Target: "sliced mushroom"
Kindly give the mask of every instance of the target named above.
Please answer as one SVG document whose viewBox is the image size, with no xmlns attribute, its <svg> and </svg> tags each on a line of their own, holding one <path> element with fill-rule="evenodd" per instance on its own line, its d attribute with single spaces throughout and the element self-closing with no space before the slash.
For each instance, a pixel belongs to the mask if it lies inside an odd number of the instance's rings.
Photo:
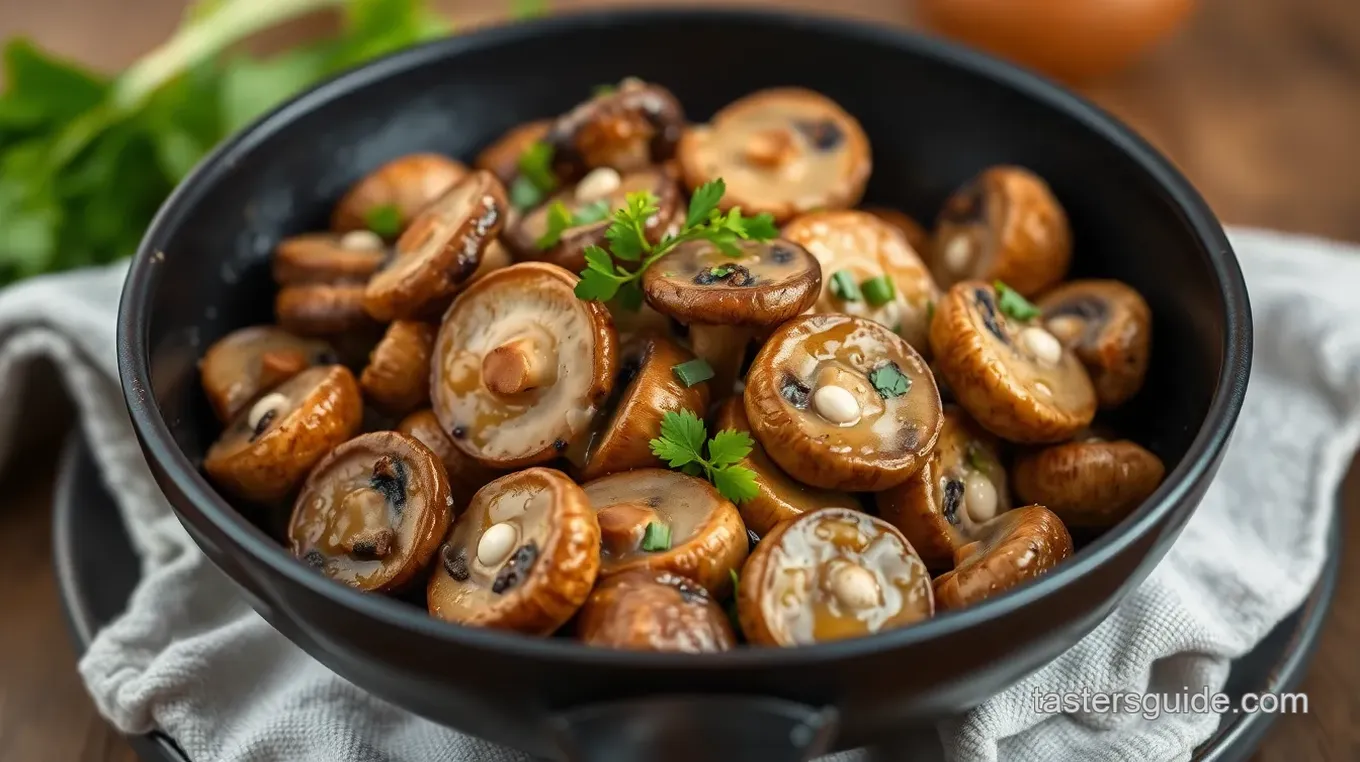
<svg viewBox="0 0 1360 762">
<path fill-rule="evenodd" d="M 927 261 L 931 261 L 931 233 L 914 218 L 900 211 L 885 207 L 869 207 L 865 210 L 895 227 L 903 234 L 914 251 Z"/>
<path fill-rule="evenodd" d="M 329 365 L 337 362 L 334 350 L 323 341 L 303 339 L 274 326 L 260 325 L 236 330 L 214 343 L 199 362 L 199 367 L 202 386 L 219 420 L 225 423 L 233 418 L 249 401 L 315 364 Z"/>
<path fill-rule="evenodd" d="M 877 494 L 878 515 L 899 529 L 933 573 L 952 569 L 955 550 L 978 539 L 980 530 L 989 521 L 1012 507 L 1005 470 L 1000 459 L 998 440 L 973 422 L 958 406 L 948 405 L 944 411 L 944 423 L 937 444 L 923 467 L 908 482 Z"/>
<path fill-rule="evenodd" d="M 568 621 L 589 596 L 600 569 L 600 527 L 582 488 L 559 470 L 532 468 L 503 476 L 482 488 L 453 526 L 439 553 L 439 564 L 431 576 L 427 590 L 428 609 L 432 615 L 445 621 L 546 636 Z"/>
<path fill-rule="evenodd" d="M 601 574 L 602 578 L 640 568 L 672 572 L 697 582 L 719 599 L 731 592 L 731 573 L 739 569 L 749 553 L 749 541 L 736 507 L 706 481 L 679 472 L 660 469 L 642 469 L 610 475 L 585 484 L 584 489 L 598 515 L 602 541 Z"/>
<path fill-rule="evenodd" d="M 416 153 L 397 158 L 379 167 L 353 185 L 337 204 L 332 214 L 331 227 L 338 232 L 368 230 L 388 239 L 395 239 L 424 208 L 443 195 L 470 172 L 462 162 L 434 153 Z"/>
<path fill-rule="evenodd" d="M 893 330 L 924 354 L 928 353 L 929 322 L 940 293 L 928 269 L 900 231 L 872 214 L 862 211 L 814 212 L 799 216 L 785 226 L 782 235 L 807 249 L 820 263 L 823 277 L 821 293 L 814 312 L 852 314 L 879 322 Z"/>
<path fill-rule="evenodd" d="M 1107 408 L 1116 407 L 1134 396 L 1142 386 L 1149 362 L 1151 338 L 1151 311 L 1143 297 L 1129 286 L 1114 280 L 1078 280 L 1063 284 L 1045 294 L 1036 304 L 1043 312 L 1043 321 L 1048 330 L 1073 352 L 1085 366 L 1092 380 L 1100 406 Z"/>
<path fill-rule="evenodd" d="M 315 367 L 302 371 L 241 410 L 207 452 L 203 464 L 205 471 L 224 490 L 247 500 L 269 502 L 283 498 L 297 486 L 316 463 L 334 448 L 355 435 L 362 423 L 362 401 L 357 384 L 351 372 L 341 365 Z"/>
<path fill-rule="evenodd" d="M 983 527 L 979 539 L 958 549 L 955 554 L 955 569 L 935 578 L 934 589 L 936 608 L 941 611 L 966 607 L 1008 590 L 1049 571 L 1071 555 L 1073 548 L 1070 535 L 1060 519 L 1043 506 L 1031 505 L 1004 513 Z"/>
<path fill-rule="evenodd" d="M 579 638 L 588 645 L 629 650 L 697 653 L 725 651 L 735 647 L 736 640 L 727 616 L 703 587 L 682 576 L 666 571 L 639 569 L 605 578 L 598 584 L 578 614 L 576 629 Z"/>
<path fill-rule="evenodd" d="M 577 438 L 586 435 L 595 413 L 611 393 L 616 369 L 616 337 L 607 309 L 598 302 L 577 299 L 573 291 L 578 277 L 553 264 L 521 263 L 493 272 L 464 291 L 451 306 L 438 332 L 432 364 L 431 397 L 436 416 L 461 450 L 488 466 L 506 469 L 548 461 L 564 453 Z"/>
<path fill-rule="evenodd" d="M 805 513 L 827 507 L 841 507 L 864 510 L 858 497 L 846 492 L 819 489 L 802 484 L 789 476 L 772 461 L 759 443 L 754 442 L 750 453 L 737 464 L 753 471 L 759 492 L 755 497 L 741 503 L 738 508 L 745 527 L 759 537 L 764 537 L 779 523 Z M 718 410 L 716 424 L 717 431 L 732 430 L 751 433 L 742 397 L 736 396 L 728 399 Z"/>
<path fill-rule="evenodd" d="M 376 325 L 364 307 L 365 285 L 356 283 L 313 283 L 313 284 L 285 286 L 277 292 L 275 300 L 275 317 L 281 327 L 298 335 L 327 337 L 353 332 L 371 330 Z"/>
<path fill-rule="evenodd" d="M 872 165 L 869 141 L 858 121 L 830 99 L 816 92 L 798 88 L 776 88 L 753 93 L 722 108 L 707 125 L 693 126 L 684 133 L 677 153 L 686 184 L 692 189 L 720 177 L 724 179 L 727 191 L 721 202 L 723 210 L 739 205 L 747 214 L 769 212 L 781 223 L 813 209 L 838 209 L 852 207 L 862 196 Z"/>
<path fill-rule="evenodd" d="M 1019 456 L 1013 467 L 1015 490 L 1022 500 L 1045 505 L 1072 530 L 1104 530 L 1120 522 L 1155 491 L 1165 475 L 1165 467 L 1157 456 L 1132 441 L 1081 438 L 1076 441 L 1053 446 Z"/>
<path fill-rule="evenodd" d="M 625 173 L 663 163 L 673 156 L 685 124 L 683 109 L 670 91 L 663 87 L 628 77 L 617 87 L 601 92 L 558 118 L 544 139 L 553 147 L 553 167 L 558 177 L 567 180 L 579 179 L 595 168 L 608 167 Z"/>
<path fill-rule="evenodd" d="M 356 230 L 342 235 L 331 233 L 312 233 L 287 238 L 280 242 L 274 252 L 272 260 L 272 272 L 275 282 L 281 286 L 315 284 L 364 283 L 383 266 L 389 253 L 384 241 L 375 234 L 365 230 Z"/>
<path fill-rule="evenodd" d="M 1017 319 L 1003 310 L 995 287 L 981 282 L 963 282 L 952 287 L 938 305 L 930 337 L 936 365 L 960 404 L 980 425 L 1007 440 L 1022 443 L 1046 443 L 1066 440 L 1091 423 L 1098 405 L 1090 379 L 1078 359 L 1041 325 Z"/>
<path fill-rule="evenodd" d="M 621 175 L 613 169 L 607 167 L 594 170 L 579 182 L 551 196 L 545 203 L 526 213 L 505 232 L 504 240 L 520 260 L 536 260 L 550 262 L 578 273 L 586 267 L 584 253 L 585 247 L 607 245 L 605 234 L 617 210 L 626 208 L 628 193 L 649 192 L 658 200 L 658 212 L 647 219 L 643 231 L 653 243 L 659 242 L 665 233 L 673 232 L 676 221 L 684 215 L 684 201 L 679 185 L 672 175 L 659 168 L 649 168 Z M 549 230 L 549 219 L 556 204 L 562 204 L 574 222 L 554 240 L 544 237 Z"/>
<path fill-rule="evenodd" d="M 386 592 L 403 589 L 427 567 L 453 520 L 454 504 L 443 468 L 434 453 L 413 438 L 393 431 L 363 434 L 340 445 L 318 463 L 307 478 L 293 508 L 288 534 L 293 555 L 331 578 L 365 591 Z"/>
<path fill-rule="evenodd" d="M 752 336 L 762 334 L 808 309 L 815 302 L 821 285 L 821 271 L 816 259 L 800 245 L 781 239 L 762 242 L 738 241 L 739 256 L 730 256 L 708 241 L 695 241 L 679 245 L 656 261 L 642 276 L 642 287 L 650 306 L 688 326 L 692 350 L 715 370 L 712 385 L 716 396 L 725 396 L 733 387 Z"/>
<path fill-rule="evenodd" d="M 503 471 L 486 467 L 457 448 L 450 437 L 441 427 L 432 410 L 424 409 L 413 413 L 402 419 L 395 427 L 397 431 L 418 440 L 438 456 L 444 466 L 455 505 L 465 505 L 470 502 L 474 494 L 487 484 L 503 475 Z"/>
<path fill-rule="evenodd" d="M 747 376 L 744 397 L 746 413 L 756 439 L 781 468 L 802 482 L 816 487 L 856 491 L 878 491 L 903 483 L 919 469 L 936 442 L 942 424 L 941 401 L 933 378 L 923 358 L 903 339 L 879 323 L 848 315 L 808 315 L 786 322 L 764 343 Z"/>
<path fill-rule="evenodd" d="M 703 380 L 689 386 L 675 373 L 676 366 L 694 360 L 694 356 L 668 339 L 655 337 L 628 346 L 620 353 L 619 368 L 610 400 L 596 413 L 588 435 L 577 439 L 566 453 L 578 470 L 577 476 L 583 483 L 616 472 L 642 468 L 660 468 L 665 464 L 651 452 L 649 441 L 660 436 L 661 423 L 666 413 L 688 410 L 701 419 L 706 415 L 708 402 L 708 385 Z"/>
<path fill-rule="evenodd" d="M 831 507 L 809 512 L 778 525 L 755 548 L 741 574 L 737 599 L 739 622 L 749 642 L 769 646 L 795 646 L 864 636 L 904 627 L 933 616 L 934 606 L 930 578 L 923 563 L 896 528 L 879 519 L 851 509 Z"/>
<path fill-rule="evenodd" d="M 1025 296 L 1032 296 L 1061 281 L 1068 269 L 1071 257 L 1071 236 L 1065 212 L 1045 182 L 1026 169 L 1012 166 L 998 166 L 987 170 L 968 182 L 948 199 L 938 217 L 932 250 L 934 275 L 941 286 L 947 288 L 963 280 L 1002 280 Z"/>
<path fill-rule="evenodd" d="M 501 230 L 507 205 L 504 187 L 490 173 L 478 170 L 470 173 L 416 216 L 397 242 L 394 258 L 368 281 L 363 306 L 376 320 L 387 321 L 420 315 L 431 306 L 457 292 L 478 270 L 482 253 Z"/>
<path fill-rule="evenodd" d="M 493 173 L 503 185 L 509 188 L 520 174 L 520 161 L 525 152 L 535 143 L 543 139 L 552 125 L 552 120 L 539 120 L 522 124 L 513 128 L 478 154 L 474 162 L 476 168 Z"/>
<path fill-rule="evenodd" d="M 384 412 L 394 415 L 400 415 L 429 403 L 430 363 L 436 329 L 433 325 L 418 321 L 398 320 L 389 325 L 383 337 L 372 351 L 368 365 L 362 371 L 359 381 L 366 399 Z"/>
</svg>

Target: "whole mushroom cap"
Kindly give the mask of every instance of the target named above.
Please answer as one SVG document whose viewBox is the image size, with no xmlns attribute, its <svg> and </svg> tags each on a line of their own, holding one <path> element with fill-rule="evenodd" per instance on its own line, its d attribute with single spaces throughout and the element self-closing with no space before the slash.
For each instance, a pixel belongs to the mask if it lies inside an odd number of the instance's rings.
<svg viewBox="0 0 1360 762">
<path fill-rule="evenodd" d="M 697 653 L 725 651 L 735 647 L 735 637 L 726 614 L 701 586 L 684 577 L 665 571 L 640 569 L 602 579 L 578 613 L 576 629 L 579 638 L 588 645 L 631 650 Z"/>
<path fill-rule="evenodd" d="M 801 246 L 783 239 L 768 241 L 740 241 L 735 244 L 741 255 L 730 256 L 708 241 L 693 241 L 679 245 L 656 261 L 642 276 L 642 287 L 649 305 L 685 324 L 733 326 L 766 329 L 782 323 L 807 310 L 816 299 L 821 283 L 821 270 L 816 260 Z"/>
<path fill-rule="evenodd" d="M 600 92 L 555 120 L 544 140 L 553 147 L 553 168 L 560 179 L 575 180 L 594 168 L 607 167 L 623 172 L 633 171 L 668 161 L 673 155 L 685 123 L 683 110 L 674 95 L 664 87 L 629 77 L 614 88 Z"/>
<path fill-rule="evenodd" d="M 1071 555 L 1073 549 L 1070 535 L 1060 519 L 1043 506 L 1031 505 L 1006 512 L 983 527 L 981 539 L 957 550 L 954 569 L 936 578 L 934 583 L 935 601 L 938 610 L 956 609 L 971 605 L 1008 590 L 1049 571 Z"/>
<path fill-rule="evenodd" d="M 457 506 L 464 506 L 470 501 L 477 491 L 493 480 L 503 475 L 502 471 L 488 468 L 458 448 L 440 425 L 432 410 L 424 409 L 410 414 L 397 424 L 396 430 L 421 442 L 439 457 L 445 469 L 451 492 Z"/>
<path fill-rule="evenodd" d="M 936 442 L 942 423 L 941 402 L 934 380 L 923 358 L 900 337 L 879 323 L 848 315 L 806 315 L 787 322 L 772 334 L 755 358 L 747 377 L 744 395 L 746 413 L 756 439 L 782 469 L 804 483 L 818 487 L 856 491 L 878 491 L 903 483 L 919 469 Z"/>
<path fill-rule="evenodd" d="M 1014 319 L 1000 308 L 996 289 L 991 284 L 969 281 L 954 285 L 938 304 L 930 335 L 936 366 L 961 406 L 981 425 L 1004 439 L 1021 443 L 1046 443 L 1067 440 L 1092 422 L 1098 403 L 1088 375 L 1078 359 L 1039 324 Z"/>
<path fill-rule="evenodd" d="M 201 384 L 219 420 L 227 423 L 250 401 L 307 368 L 319 364 L 327 365 L 336 363 L 334 350 L 323 341 L 303 339 L 273 325 L 260 325 L 239 329 L 228 334 L 213 344 L 199 362 Z"/>
<path fill-rule="evenodd" d="M 1017 494 L 1022 500 L 1044 504 L 1071 529 L 1104 530 L 1120 522 L 1155 491 L 1164 478 L 1165 468 L 1160 458 L 1132 441 L 1124 440 L 1082 439 L 1019 455 L 1013 467 L 1013 478 Z"/>
<path fill-rule="evenodd" d="M 390 252 L 379 237 L 367 234 L 308 233 L 284 239 L 277 245 L 271 260 L 272 274 L 275 282 L 281 286 L 313 284 L 364 283 L 383 266 Z"/>
<path fill-rule="evenodd" d="M 597 302 L 577 299 L 573 291 L 578 277 L 554 265 L 532 262 L 513 265 L 491 273 L 460 294 L 446 314 L 436 339 L 431 371 L 431 398 L 436 416 L 461 450 L 490 467 L 506 469 L 545 462 L 563 454 L 576 439 L 587 434 L 596 410 L 604 404 L 612 388 L 616 366 L 616 338 L 607 309 Z"/>
<path fill-rule="evenodd" d="M 900 533 L 887 522 L 847 508 L 823 508 L 781 523 L 755 547 L 741 575 L 737 600 L 739 618 L 744 634 L 753 645 L 794 646 L 865 636 L 907 626 L 931 617 L 935 609 L 929 576 L 923 563 Z"/>
<path fill-rule="evenodd" d="M 1114 280 L 1078 280 L 1063 284 L 1045 294 L 1036 304 L 1043 312 L 1042 320 L 1047 329 L 1076 354 L 1089 373 L 1101 406 L 1105 408 L 1117 407 L 1135 395 L 1143 385 L 1151 352 L 1151 310 L 1140 294 L 1129 286 Z"/>
<path fill-rule="evenodd" d="M 426 322 L 400 320 L 389 324 L 383 337 L 372 351 L 369 362 L 360 375 L 359 382 L 367 400 L 385 412 L 395 415 L 403 414 L 427 404 L 429 399 L 430 363 L 436 328 Z"/>
<path fill-rule="evenodd" d="M 468 168 L 461 162 L 439 154 L 417 153 L 396 158 L 382 165 L 355 183 L 337 204 L 332 214 L 331 228 L 339 232 L 369 229 L 371 215 L 377 210 L 389 209 L 395 216 L 398 234 L 426 207 L 468 174 Z"/>
</svg>

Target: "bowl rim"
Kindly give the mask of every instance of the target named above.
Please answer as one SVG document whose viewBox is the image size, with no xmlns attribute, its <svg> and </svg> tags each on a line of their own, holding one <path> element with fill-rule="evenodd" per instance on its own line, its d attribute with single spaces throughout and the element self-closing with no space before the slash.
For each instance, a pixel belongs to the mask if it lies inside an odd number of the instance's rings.
<svg viewBox="0 0 1360 762">
<path fill-rule="evenodd" d="M 154 217 L 130 265 L 120 302 L 117 326 L 117 356 L 124 397 L 136 433 L 148 458 L 155 461 L 199 515 L 241 552 L 288 581 L 355 614 L 451 646 L 550 662 L 569 662 L 583 667 L 707 671 L 740 668 L 774 669 L 848 660 L 917 645 L 980 626 L 1049 596 L 1127 549 L 1179 508 L 1177 531 L 1194 509 L 1182 503 L 1212 477 L 1241 408 L 1251 366 L 1252 330 L 1248 297 L 1242 274 L 1225 233 L 1203 198 L 1169 160 L 1121 122 L 1096 105 L 1037 74 L 979 52 L 903 28 L 844 17 L 797 11 L 738 8 L 662 8 L 574 12 L 481 28 L 402 50 L 327 80 L 287 101 L 217 146 L 173 192 Z M 713 654 L 653 653 L 594 648 L 569 639 L 543 638 L 445 623 L 406 603 L 352 589 L 312 572 L 246 519 L 217 492 L 177 444 L 151 393 L 148 301 L 159 282 L 162 245 L 167 232 L 241 156 L 309 112 L 371 84 L 465 53 L 584 28 L 624 25 L 659 25 L 682 20 L 816 29 L 819 33 L 898 49 L 996 83 L 1067 115 L 1118 148 L 1159 185 L 1199 244 L 1223 302 L 1223 360 L 1207 414 L 1184 457 L 1153 494 L 1128 518 L 1051 572 L 969 608 L 941 613 L 913 626 L 865 637 L 791 648 L 740 648 Z M 194 522 L 170 501 L 182 523 Z M 1175 531 L 1158 541 L 1164 547 Z"/>
</svg>

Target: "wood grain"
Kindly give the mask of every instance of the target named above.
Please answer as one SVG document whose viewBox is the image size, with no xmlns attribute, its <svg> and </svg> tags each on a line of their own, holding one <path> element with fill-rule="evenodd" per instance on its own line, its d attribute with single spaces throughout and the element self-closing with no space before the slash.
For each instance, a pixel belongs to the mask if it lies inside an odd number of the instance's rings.
<svg viewBox="0 0 1360 762">
<path fill-rule="evenodd" d="M 1355 0 L 1207 0 L 1186 29 L 1133 68 L 1083 91 L 1097 102 L 1139 130 L 1178 164 L 1225 221 L 1360 241 L 1360 17 Z M 0 576 L 8 581 L 6 624 L 0 628 L 0 759 L 96 762 L 132 762 L 132 750 L 98 718 L 74 671 L 75 658 L 66 638 L 51 568 L 48 508 L 61 412 L 37 407 L 28 430 L 46 432 L 47 444 L 28 445 L 0 482 L 8 504 L 0 512 Z M 1302 688 L 1310 695 L 1310 714 L 1279 717 L 1256 757 L 1259 762 L 1312 762 L 1360 759 L 1360 576 L 1360 521 L 1349 522 L 1341 584 L 1316 659 Z M 184 5 L 178 0 L 42 0 L 38 2 L 0 2 L 0 39 L 21 33 L 99 69 L 115 70 L 166 37 Z M 910 24 L 909 0 L 839 0 L 836 13 L 898 25 Z M 465 26 L 499 19 L 508 12 L 506 4 L 445 0 L 436 3 Z M 761 0 L 764 4 L 826 12 L 823 0 Z M 1353 473 L 1342 494 L 1346 513 L 1360 502 L 1360 481 Z M 562 11 L 605 4 L 595 0 L 560 0 L 553 6 Z M 325 23 L 313 21 L 274 36 L 267 46 Z M 613 1 L 613 5 L 674 4 L 665 0 Z M 703 5 L 727 5 L 723 0 L 704 0 Z"/>
</svg>

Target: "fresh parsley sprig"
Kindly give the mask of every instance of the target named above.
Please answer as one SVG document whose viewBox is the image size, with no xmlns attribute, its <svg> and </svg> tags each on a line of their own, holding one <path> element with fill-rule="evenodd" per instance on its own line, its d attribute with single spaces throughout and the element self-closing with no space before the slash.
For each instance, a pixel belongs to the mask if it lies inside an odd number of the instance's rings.
<svg viewBox="0 0 1360 762">
<path fill-rule="evenodd" d="M 750 452 L 754 444 L 749 434 L 731 429 L 720 431 L 712 439 L 708 439 L 705 423 L 688 410 L 677 412 L 667 412 L 663 418 L 660 429 L 661 437 L 650 440 L 650 447 L 654 455 L 666 462 L 670 468 L 678 468 L 692 476 L 706 476 L 724 497 L 736 503 L 746 502 L 759 494 L 753 470 L 738 465 Z M 703 453 L 707 443 L 707 456 Z"/>
<path fill-rule="evenodd" d="M 584 300 L 608 301 L 617 297 L 626 306 L 641 305 L 642 295 L 638 281 L 649 267 L 680 244 L 698 240 L 709 241 L 730 257 L 740 256 L 737 241 L 751 240 L 762 241 L 774 238 L 778 232 L 771 214 L 764 213 L 751 217 L 743 216 L 738 206 L 724 213 L 717 208 L 725 192 L 725 182 L 719 178 L 700 186 L 692 196 L 684 223 L 678 232 L 666 235 L 658 244 L 652 244 L 645 235 L 647 221 L 659 212 L 659 201 L 652 193 L 643 191 L 627 194 L 625 207 L 616 211 L 612 223 L 606 232 L 608 248 L 592 245 L 583 250 L 587 265 L 575 290 L 576 296 Z M 634 269 L 626 268 L 622 263 L 638 263 Z"/>
<path fill-rule="evenodd" d="M 998 309 L 1009 317 L 1017 321 L 1028 322 L 1040 314 L 1041 310 L 1018 292 L 1000 280 L 994 281 L 994 287 L 998 295 Z"/>
</svg>

